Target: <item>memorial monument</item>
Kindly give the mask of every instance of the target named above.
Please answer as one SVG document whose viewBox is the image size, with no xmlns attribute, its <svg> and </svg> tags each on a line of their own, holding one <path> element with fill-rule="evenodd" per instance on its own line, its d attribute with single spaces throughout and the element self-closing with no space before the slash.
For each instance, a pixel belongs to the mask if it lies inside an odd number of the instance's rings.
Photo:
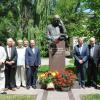
<svg viewBox="0 0 100 100">
<path fill-rule="evenodd" d="M 65 36 L 66 30 L 62 21 L 59 16 L 60 15 L 55 15 L 52 20 L 51 25 L 50 23 L 47 27 L 47 31 L 46 33 L 49 44 L 49 63 L 50 69 L 54 71 L 55 70 L 59 71 L 65 67 L 65 40 L 66 40 L 68 36 L 66 34 Z"/>
</svg>

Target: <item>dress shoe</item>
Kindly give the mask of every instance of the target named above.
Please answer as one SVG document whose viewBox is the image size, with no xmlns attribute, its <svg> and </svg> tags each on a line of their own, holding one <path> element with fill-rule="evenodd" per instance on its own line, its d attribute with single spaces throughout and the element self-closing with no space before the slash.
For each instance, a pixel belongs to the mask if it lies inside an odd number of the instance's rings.
<svg viewBox="0 0 100 100">
<path fill-rule="evenodd" d="M 100 86 L 99 88 L 96 84 L 95 86 L 92 86 L 96 89 L 100 89 Z"/>
<path fill-rule="evenodd" d="M 16 89 L 14 88 L 10 89 L 13 91 L 16 91 Z"/>
<path fill-rule="evenodd" d="M 97 84 L 92 84 L 92 85 L 96 90 L 98 88 Z"/>
<path fill-rule="evenodd" d="M 33 85 L 32 88 L 35 89 L 36 89 L 36 85 Z"/>
<path fill-rule="evenodd" d="M 91 87 L 93 85 L 90 83 L 86 83 L 85 86 L 87 87 Z"/>
<path fill-rule="evenodd" d="M 0 93 L 1 94 L 7 94 L 7 92 L 4 92 L 4 91 Z"/>
<path fill-rule="evenodd" d="M 27 89 L 30 89 L 30 86 L 26 86 Z"/>
<path fill-rule="evenodd" d="M 85 85 L 81 85 L 82 88 L 85 89 Z"/>
</svg>

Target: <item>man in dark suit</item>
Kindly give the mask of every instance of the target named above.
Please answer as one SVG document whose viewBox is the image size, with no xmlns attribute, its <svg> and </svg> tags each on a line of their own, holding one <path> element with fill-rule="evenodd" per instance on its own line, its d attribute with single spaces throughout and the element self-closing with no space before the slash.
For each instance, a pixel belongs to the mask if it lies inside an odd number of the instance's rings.
<svg viewBox="0 0 100 100">
<path fill-rule="evenodd" d="M 30 46 L 27 48 L 26 49 L 25 57 L 26 69 L 26 76 L 27 80 L 26 85 L 28 90 L 29 89 L 31 85 L 33 88 L 36 88 L 37 75 L 38 67 L 39 66 L 41 61 L 40 60 L 40 53 L 39 49 L 35 47 L 35 41 L 34 40 L 30 40 Z"/>
<path fill-rule="evenodd" d="M 7 58 L 5 62 L 5 90 L 8 90 L 9 88 L 13 90 L 14 92 L 15 90 L 15 80 L 16 68 L 17 54 L 16 48 L 13 46 L 13 40 L 14 39 L 11 38 L 7 39 L 7 46 L 5 48 L 7 54 Z"/>
<path fill-rule="evenodd" d="M 88 45 L 89 49 L 89 60 L 88 73 L 88 85 L 91 86 L 91 85 L 95 87 L 96 89 L 97 87 L 97 71 L 100 61 L 99 63 L 100 55 L 100 49 L 99 45 L 95 44 L 95 38 L 93 37 L 91 38 L 90 39 L 90 44 Z"/>
<path fill-rule="evenodd" d="M 79 85 L 83 88 L 85 88 L 86 78 L 86 72 L 88 65 L 88 59 L 89 53 L 88 46 L 84 44 L 83 43 L 83 38 L 79 38 L 78 41 L 78 46 L 77 44 L 74 48 L 74 52 L 75 64 L 77 72 L 78 82 L 79 80 Z"/>
</svg>

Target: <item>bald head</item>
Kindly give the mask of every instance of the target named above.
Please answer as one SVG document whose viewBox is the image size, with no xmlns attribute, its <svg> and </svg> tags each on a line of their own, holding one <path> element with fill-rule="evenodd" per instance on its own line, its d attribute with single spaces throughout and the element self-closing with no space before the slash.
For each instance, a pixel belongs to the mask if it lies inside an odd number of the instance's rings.
<svg viewBox="0 0 100 100">
<path fill-rule="evenodd" d="M 8 38 L 7 40 L 7 44 L 9 47 L 13 46 L 13 44 L 14 40 L 12 38 Z"/>
<path fill-rule="evenodd" d="M 90 45 L 94 45 L 96 41 L 94 37 L 91 37 L 90 40 Z"/>
</svg>

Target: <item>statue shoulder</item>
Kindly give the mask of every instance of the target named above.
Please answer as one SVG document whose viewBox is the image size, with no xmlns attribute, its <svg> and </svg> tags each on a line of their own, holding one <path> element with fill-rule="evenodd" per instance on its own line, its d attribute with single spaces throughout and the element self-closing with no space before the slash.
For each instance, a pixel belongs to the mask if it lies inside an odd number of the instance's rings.
<svg viewBox="0 0 100 100">
<path fill-rule="evenodd" d="M 53 26 L 54 25 L 50 24 L 46 27 L 48 28 L 52 28 Z"/>
</svg>

